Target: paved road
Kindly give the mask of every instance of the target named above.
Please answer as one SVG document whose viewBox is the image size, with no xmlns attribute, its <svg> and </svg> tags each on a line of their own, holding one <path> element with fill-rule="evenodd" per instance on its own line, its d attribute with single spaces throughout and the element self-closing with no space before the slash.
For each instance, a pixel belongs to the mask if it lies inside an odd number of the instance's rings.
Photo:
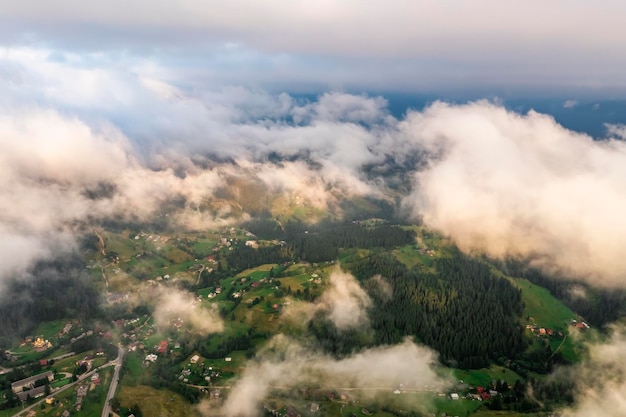
<svg viewBox="0 0 626 417">
<path fill-rule="evenodd" d="M 75 352 L 71 352 L 51 358 L 48 360 L 52 360 L 57 361 L 65 358 L 70 357 L 75 355 Z"/>
<path fill-rule="evenodd" d="M 53 358 L 48 359 L 51 360 L 55 360 L 55 361 L 69 357 L 75 355 L 75 353 L 74 352 L 70 352 Z M 13 370 L 15 368 L 8 368 L 0 367 L 0 375 L 7 373 Z M 19 366 L 17 368 L 23 367 L 23 365 Z"/>
<path fill-rule="evenodd" d="M 123 347 L 118 347 L 118 355 L 115 366 L 114 371 L 108 393 L 103 406 L 102 417 L 109 417 L 110 411 L 110 401 L 113 397 L 115 393 L 118 383 L 119 379 L 119 375 L 123 362 L 123 357 L 125 352 Z"/>
<path fill-rule="evenodd" d="M 53 358 L 47 359 L 49 360 L 53 360 L 58 361 L 59 359 L 63 359 L 68 358 L 75 355 L 74 351 L 69 353 L 66 353 L 62 355 Z M 14 369 L 12 368 L 4 368 L 0 365 L 0 375 L 2 375 L 10 372 Z M 22 366 L 21 364 L 18 368 Z"/>
<path fill-rule="evenodd" d="M 61 392 L 70 388 L 82 382 L 86 379 L 91 377 L 93 374 L 102 369 L 109 366 L 116 365 L 116 361 L 121 358 L 119 357 L 115 360 L 107 363 L 88 372 L 84 374 L 79 376 L 77 381 L 68 384 L 62 387 L 55 390 L 49 395 L 40 399 L 31 405 L 23 409 L 19 412 L 10 417 L 18 417 L 27 415 L 28 411 L 38 406 L 47 398 L 54 397 Z"/>
</svg>

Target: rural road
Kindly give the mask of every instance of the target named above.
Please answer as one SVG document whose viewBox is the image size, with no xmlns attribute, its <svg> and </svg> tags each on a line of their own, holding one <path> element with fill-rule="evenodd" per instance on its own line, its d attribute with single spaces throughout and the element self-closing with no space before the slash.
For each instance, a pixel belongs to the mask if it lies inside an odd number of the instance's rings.
<svg viewBox="0 0 626 417">
<path fill-rule="evenodd" d="M 119 360 L 121 363 L 121 359 L 118 352 L 118 357 L 116 360 L 109 362 L 94 369 L 84 374 L 79 376 L 77 381 L 68 384 L 62 387 L 55 390 L 49 395 L 40 399 L 12 416 L 10 417 L 18 417 L 27 415 L 28 411 L 40 405 L 46 398 L 53 397 L 61 392 L 70 388 L 82 382 L 86 379 L 91 377 L 95 373 L 100 370 L 106 367 L 111 366 L 115 364 L 117 370 L 117 366 L 116 362 Z"/>
<path fill-rule="evenodd" d="M 51 360 L 57 361 L 68 357 L 74 356 L 77 353 L 73 352 L 69 352 L 69 353 L 64 354 L 48 359 Z"/>
<path fill-rule="evenodd" d="M 118 384 L 120 371 L 123 364 L 124 348 L 122 347 L 118 347 L 118 354 L 114 371 L 108 393 L 106 398 L 104 402 L 103 409 L 101 416 L 104 417 L 109 417 L 110 411 L 110 401 L 113 397 L 115 393 Z"/>
</svg>

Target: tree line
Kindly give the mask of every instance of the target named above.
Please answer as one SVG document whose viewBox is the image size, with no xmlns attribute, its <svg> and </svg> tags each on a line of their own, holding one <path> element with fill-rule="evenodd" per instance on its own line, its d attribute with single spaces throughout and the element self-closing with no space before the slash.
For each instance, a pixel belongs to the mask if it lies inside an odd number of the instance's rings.
<svg viewBox="0 0 626 417">
<path fill-rule="evenodd" d="M 626 315 L 626 290 L 613 288 L 609 289 L 591 287 L 586 283 L 563 276 L 554 276 L 546 275 L 538 269 L 530 266 L 527 261 L 516 259 L 508 259 L 504 261 L 491 261 L 509 276 L 524 278 L 535 284 L 548 289 L 553 296 L 560 300 L 575 312 L 583 317 L 592 325 L 599 328 L 611 323 Z"/>
</svg>

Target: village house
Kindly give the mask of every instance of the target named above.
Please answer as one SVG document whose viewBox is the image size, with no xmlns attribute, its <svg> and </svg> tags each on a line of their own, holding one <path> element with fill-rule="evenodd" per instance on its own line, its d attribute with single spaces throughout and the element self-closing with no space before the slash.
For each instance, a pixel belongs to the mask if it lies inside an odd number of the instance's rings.
<svg viewBox="0 0 626 417">
<path fill-rule="evenodd" d="M 159 344 L 157 350 L 158 353 L 162 354 L 166 352 L 168 347 L 168 343 L 167 340 L 163 340 L 159 342 Z"/>
<path fill-rule="evenodd" d="M 33 388 L 36 381 L 46 378 L 49 382 L 53 381 L 54 377 L 52 370 L 44 373 L 32 376 L 12 383 L 11 388 L 14 393 L 22 392 L 25 388 Z"/>
<path fill-rule="evenodd" d="M 21 401 L 23 402 L 30 398 L 34 399 L 37 398 L 44 396 L 46 391 L 46 385 L 44 385 L 25 391 L 17 392 L 16 394 L 20 400 Z"/>
</svg>

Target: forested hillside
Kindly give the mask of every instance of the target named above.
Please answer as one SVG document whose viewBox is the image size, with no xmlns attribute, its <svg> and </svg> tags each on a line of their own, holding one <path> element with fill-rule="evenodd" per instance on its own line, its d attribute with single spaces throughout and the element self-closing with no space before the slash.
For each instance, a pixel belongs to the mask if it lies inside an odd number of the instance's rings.
<svg viewBox="0 0 626 417">
<path fill-rule="evenodd" d="M 38 262 L 26 273 L 18 276 L 6 283 L 6 287 L 2 294 L 2 299 L 0 303 L 0 334 L 3 338 L 8 339 L 22 335 L 30 331 L 38 324 L 44 321 L 55 320 L 68 317 L 89 318 L 98 315 L 101 298 L 94 287 L 90 277 L 85 268 L 84 260 L 74 254 L 63 257 Z M 3 340 L 3 346 L 8 340 Z"/>
<path fill-rule="evenodd" d="M 500 357 L 512 356 L 526 347 L 519 319 L 523 309 L 520 291 L 508 281 L 493 275 L 487 265 L 458 253 L 453 256 L 435 260 L 435 272 L 418 268 L 410 270 L 394 258 L 386 254 L 375 256 L 365 262 L 354 267 L 354 273 L 363 280 L 377 274 L 387 280 L 394 289 L 390 298 L 374 290 L 371 295 L 375 301 L 374 312 L 371 316 L 377 343 L 397 343 L 404 335 L 415 335 L 421 341 L 437 350 L 444 362 L 464 368 L 479 368 Z"/>
</svg>

